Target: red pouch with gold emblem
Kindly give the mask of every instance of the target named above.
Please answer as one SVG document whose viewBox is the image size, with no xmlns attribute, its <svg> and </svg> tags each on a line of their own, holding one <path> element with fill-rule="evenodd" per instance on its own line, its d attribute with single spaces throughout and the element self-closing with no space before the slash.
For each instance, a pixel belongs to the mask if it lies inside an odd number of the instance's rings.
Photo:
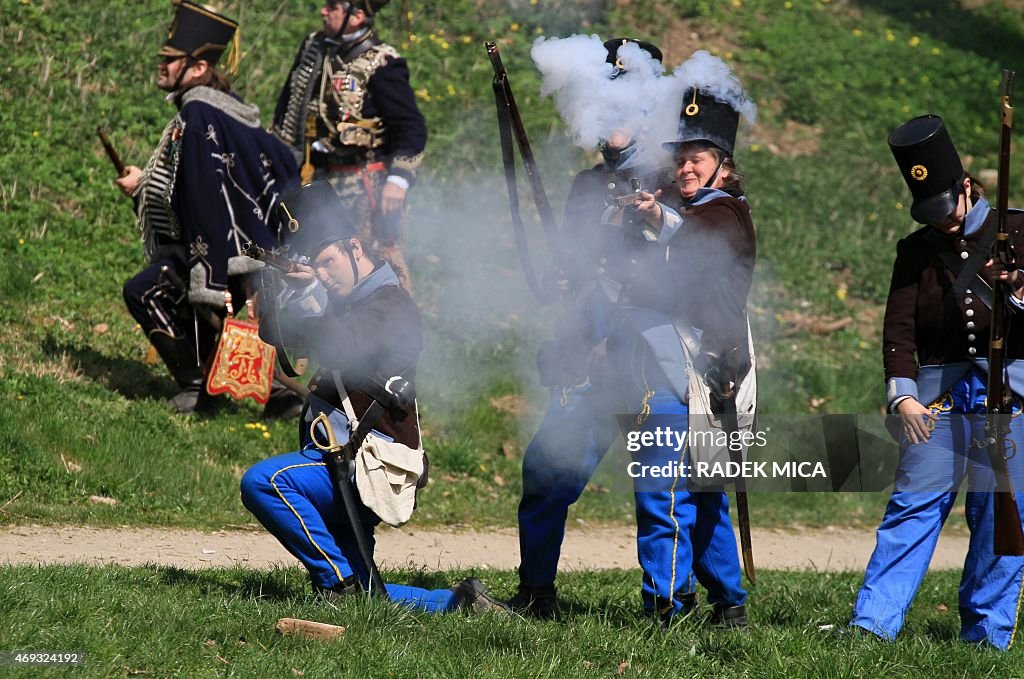
<svg viewBox="0 0 1024 679">
<path fill-rule="evenodd" d="M 258 333 L 258 323 L 228 317 L 224 322 L 219 341 L 208 375 L 206 389 L 210 395 L 226 393 L 238 400 L 250 397 L 265 405 L 270 395 L 276 357 L 275 348 L 260 341 Z"/>
</svg>

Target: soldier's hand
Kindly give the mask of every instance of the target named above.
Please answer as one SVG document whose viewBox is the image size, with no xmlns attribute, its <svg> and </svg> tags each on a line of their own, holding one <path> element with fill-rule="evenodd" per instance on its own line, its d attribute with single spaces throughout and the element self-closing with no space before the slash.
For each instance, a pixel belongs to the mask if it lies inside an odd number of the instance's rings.
<svg viewBox="0 0 1024 679">
<path fill-rule="evenodd" d="M 125 167 L 125 175 L 116 179 L 115 182 L 119 188 L 125 195 L 130 197 L 134 195 L 140 181 L 142 175 L 142 171 L 138 166 L 130 165 Z"/>
<path fill-rule="evenodd" d="M 381 194 L 381 200 L 380 204 L 381 214 L 386 216 L 396 211 L 400 211 L 404 205 L 407 190 L 392 182 L 385 182 Z"/>
<path fill-rule="evenodd" d="M 635 206 L 637 212 L 645 222 L 656 229 L 660 229 L 663 217 L 661 204 L 657 202 L 657 198 L 660 197 L 661 191 L 659 190 L 654 193 L 643 191 L 639 192 L 638 197 L 638 201 Z"/>
<path fill-rule="evenodd" d="M 303 264 L 295 264 L 295 269 L 291 272 L 283 275 L 282 280 L 289 286 L 295 289 L 300 290 L 307 288 L 316 281 L 314 270 L 310 266 Z"/>
<path fill-rule="evenodd" d="M 983 273 L 983 277 L 989 281 L 996 281 L 1008 284 L 1012 287 L 1015 295 L 1020 299 L 1024 293 L 1024 287 L 1021 286 L 1022 279 L 1020 270 L 1014 269 L 1008 272 L 1005 265 L 1002 261 L 991 258 L 985 262 Z"/>
<path fill-rule="evenodd" d="M 906 398 L 896 406 L 896 411 L 900 417 L 904 431 L 911 444 L 923 443 L 929 440 L 934 423 L 940 418 L 914 398 Z"/>
</svg>

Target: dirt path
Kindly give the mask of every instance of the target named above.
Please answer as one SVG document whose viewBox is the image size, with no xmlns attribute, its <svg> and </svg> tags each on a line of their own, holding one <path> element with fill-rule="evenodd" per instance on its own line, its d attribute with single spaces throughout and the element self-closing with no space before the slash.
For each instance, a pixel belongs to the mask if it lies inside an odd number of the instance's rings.
<svg viewBox="0 0 1024 679">
<path fill-rule="evenodd" d="M 257 568 L 298 563 L 268 533 L 261 531 L 230 531 L 206 532 L 172 529 L 148 529 L 34 526 L 0 527 L 0 564 L 87 563 L 133 565 L 150 564 L 171 565 L 186 568 L 222 567 L 237 565 Z M 380 564 L 389 567 L 408 565 L 430 569 L 481 566 L 512 570 L 518 566 L 519 552 L 515 529 L 497 529 L 489 532 L 400 529 L 379 529 L 376 553 Z M 807 529 L 797 531 L 753 530 L 755 561 L 759 568 L 828 571 L 862 571 L 874 546 L 873 530 Z M 636 568 L 635 531 L 632 527 L 569 528 L 560 565 L 564 569 Z M 967 548 L 966 535 L 944 533 L 931 563 L 933 569 L 961 568 Z"/>
</svg>

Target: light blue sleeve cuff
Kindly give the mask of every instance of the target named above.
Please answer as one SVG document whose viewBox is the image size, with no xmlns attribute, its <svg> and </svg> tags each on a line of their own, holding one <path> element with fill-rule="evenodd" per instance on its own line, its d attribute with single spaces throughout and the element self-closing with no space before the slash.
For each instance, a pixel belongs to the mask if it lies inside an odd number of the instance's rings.
<svg viewBox="0 0 1024 679">
<path fill-rule="evenodd" d="M 278 300 L 282 318 L 305 318 L 322 316 L 327 306 L 327 294 L 325 288 L 318 282 L 314 282 L 301 291 L 286 290 Z"/>
<path fill-rule="evenodd" d="M 918 399 L 918 390 L 915 380 L 908 378 L 897 377 L 888 379 L 887 388 L 887 406 L 890 412 L 895 403 L 908 397 Z"/>
<path fill-rule="evenodd" d="M 663 217 L 662 220 L 662 226 L 657 238 L 657 242 L 662 245 L 667 244 L 683 224 L 683 218 L 679 213 L 673 209 L 661 204 Z"/>
</svg>

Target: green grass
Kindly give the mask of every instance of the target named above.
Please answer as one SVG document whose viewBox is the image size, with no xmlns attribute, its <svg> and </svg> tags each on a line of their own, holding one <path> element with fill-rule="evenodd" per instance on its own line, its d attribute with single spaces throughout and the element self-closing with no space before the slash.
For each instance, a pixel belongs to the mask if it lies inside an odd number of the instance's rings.
<svg viewBox="0 0 1024 679">
<path fill-rule="evenodd" d="M 84 651 L 87 659 L 74 676 L 268 676 L 483 677 L 700 676 L 815 677 L 934 676 L 1021 677 L 1024 667 L 1019 651 L 1003 654 L 959 643 L 956 592 L 958 574 L 947 571 L 927 575 L 902 636 L 894 644 L 818 631 L 820 626 L 846 624 L 860 575 L 763 572 L 750 597 L 751 629 L 749 634 L 707 631 L 697 624 L 681 624 L 665 635 L 652 629 L 640 614 L 637 573 L 617 571 L 566 574 L 560 581 L 565 610 L 556 622 L 412 613 L 361 599 L 333 607 L 311 596 L 303 574 L 297 568 L 265 572 L 241 569 L 191 571 L 159 567 L 128 568 L 73 566 L 0 568 L 0 588 L 5 604 L 0 612 L 0 650 Z M 273 625 L 280 617 L 297 617 L 346 626 L 343 639 L 327 643 L 275 635 Z M 430 573 L 400 571 L 384 573 L 387 580 L 443 588 L 467 575 L 461 571 Z M 512 572 L 476 572 L 500 596 L 510 595 L 516 578 Z M 66 670 L 4 670 L 4 676 L 45 676 Z"/>
<path fill-rule="evenodd" d="M 942 113 L 973 170 L 994 166 L 997 128 L 995 85 L 1000 66 L 1024 63 L 1021 17 L 998 2 L 793 0 L 789 9 L 776 0 L 715 3 L 698 0 L 615 3 L 598 0 L 519 2 L 453 0 L 438 6 L 393 2 L 381 15 L 381 33 L 406 55 L 431 135 L 425 172 L 410 197 L 409 258 L 428 336 L 418 381 L 434 480 L 421 497 L 417 521 L 428 524 L 513 525 L 522 451 L 547 403 L 532 366 L 536 347 L 549 333 L 555 309 L 536 310 L 518 271 L 504 198 L 485 40 L 498 39 L 557 213 L 572 173 L 592 162 L 570 145 L 551 101 L 540 98 L 528 48 L 538 35 L 633 34 L 676 49 L 669 67 L 686 57 L 672 37 L 699 33 L 692 47 L 707 47 L 733 65 L 761 108 L 759 125 L 741 132 L 737 162 L 745 169 L 759 237 L 759 260 L 751 307 L 760 361 L 760 408 L 765 414 L 877 412 L 883 402 L 879 320 L 897 239 L 912 230 L 905 192 L 884 143 L 885 134 L 905 118 L 931 110 Z M 173 390 L 163 369 L 142 364 L 147 343 L 123 308 L 120 285 L 142 266 L 141 250 L 128 205 L 111 184 L 112 172 L 93 133 L 103 123 L 126 161 L 143 163 L 172 111 L 150 82 L 171 9 L 165 0 L 118 0 L 87 6 L 41 0 L 1 0 L 0 136 L 0 312 L 0 524 L 31 521 L 214 527 L 251 522 L 237 500 L 237 477 L 252 462 L 293 447 L 296 433 L 289 423 L 253 428 L 260 412 L 251 402 L 229 406 L 216 420 L 179 419 L 161 405 Z M 245 57 L 234 85 L 268 117 L 301 36 L 318 25 L 311 6 L 267 0 L 234 1 L 222 8 L 242 20 Z M 884 499 L 870 494 L 845 496 L 760 494 L 756 521 L 770 524 L 847 522 L 851 516 L 877 517 Z M 631 521 L 629 493 L 602 493 L 615 474 L 611 461 L 572 515 L 587 522 Z M 810 332 L 808 322 L 849 319 L 853 324 L 824 336 Z M 1023 161 L 1015 155 L 1011 203 L 1019 203 Z M 115 506 L 91 504 L 92 495 L 115 497 Z"/>
</svg>

